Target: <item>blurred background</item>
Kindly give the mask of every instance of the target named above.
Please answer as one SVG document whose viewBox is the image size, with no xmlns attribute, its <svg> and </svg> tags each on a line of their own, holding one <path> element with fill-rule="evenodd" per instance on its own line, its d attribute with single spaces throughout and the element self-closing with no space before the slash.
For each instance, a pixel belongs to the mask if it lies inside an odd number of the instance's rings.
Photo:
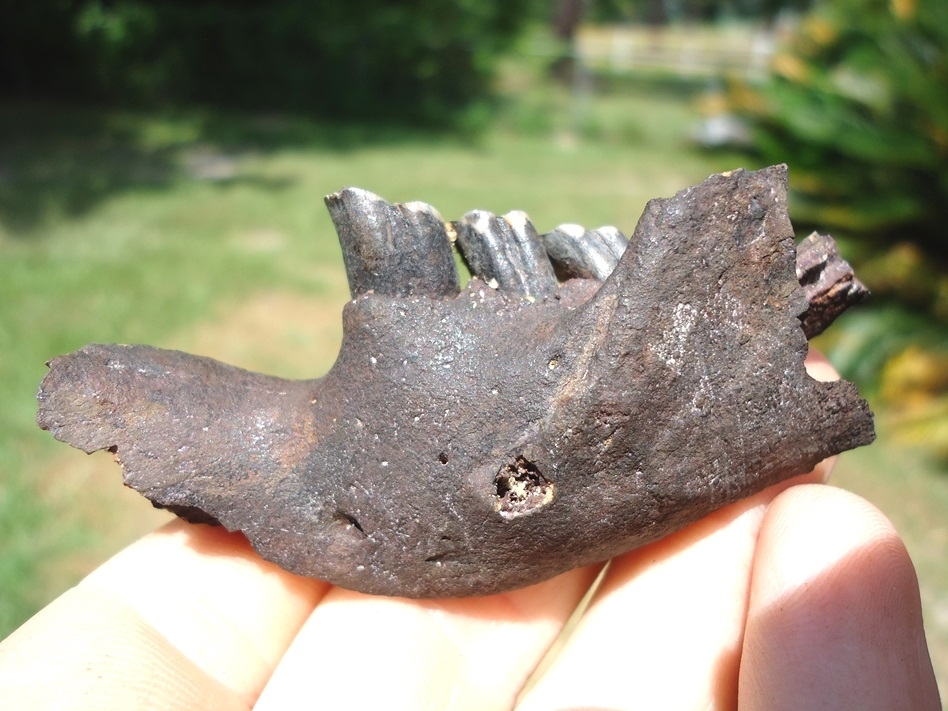
<svg viewBox="0 0 948 711">
<path fill-rule="evenodd" d="M 120 473 L 107 454 L 84 456 L 35 428 L 35 392 L 49 358 L 93 342 L 140 342 L 203 353 L 241 366 L 291 377 L 315 376 L 332 364 L 340 339 L 340 308 L 348 297 L 341 255 L 321 197 L 348 185 L 364 186 L 391 201 L 424 200 L 452 220 L 470 209 L 526 209 L 542 232 L 564 222 L 617 225 L 629 235 L 647 199 L 669 195 L 720 170 L 785 162 L 790 166 L 792 218 L 801 238 L 814 229 L 832 233 L 875 296 L 839 321 L 818 345 L 869 398 L 877 414 L 879 441 L 842 457 L 834 481 L 877 504 L 902 531 L 919 572 L 927 629 L 943 696 L 948 696 L 948 265 L 944 211 L 948 205 L 948 3 L 940 0 L 352 0 L 344 2 L 220 0 L 0 0 L 0 638 L 108 556 L 167 517 L 120 485 Z"/>
</svg>

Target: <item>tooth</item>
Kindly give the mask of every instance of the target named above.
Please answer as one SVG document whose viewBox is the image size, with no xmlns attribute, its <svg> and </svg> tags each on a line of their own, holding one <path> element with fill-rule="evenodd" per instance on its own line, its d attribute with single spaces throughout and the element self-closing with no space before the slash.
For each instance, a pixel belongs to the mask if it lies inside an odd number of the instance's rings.
<svg viewBox="0 0 948 711">
<path fill-rule="evenodd" d="M 616 227 L 606 226 L 593 230 L 588 230 L 576 224 L 564 224 L 540 237 L 558 276 L 563 279 L 575 277 L 590 278 L 603 281 L 611 274 L 628 245 L 628 240 Z"/>
<path fill-rule="evenodd" d="M 514 211 L 500 217 L 485 211 L 475 210 L 467 213 L 460 221 L 452 223 L 460 250 L 473 275 L 487 281 L 496 280 L 499 288 L 527 296 L 540 297 L 553 293 L 557 287 L 556 277 L 536 230 L 523 211 Z"/>
<path fill-rule="evenodd" d="M 326 203 L 340 240 L 351 293 L 353 297 L 369 291 L 388 296 L 403 296 L 420 295 L 444 298 L 459 293 L 459 283 L 452 248 L 443 220 L 437 210 L 421 201 L 392 205 L 369 191 L 356 188 L 347 188 L 326 198 Z"/>
</svg>

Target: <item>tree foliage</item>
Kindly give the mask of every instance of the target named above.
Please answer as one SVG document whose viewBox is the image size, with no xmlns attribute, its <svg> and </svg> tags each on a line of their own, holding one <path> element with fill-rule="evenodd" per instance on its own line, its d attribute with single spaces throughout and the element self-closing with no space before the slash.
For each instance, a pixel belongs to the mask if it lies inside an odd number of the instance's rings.
<svg viewBox="0 0 948 711">
<path fill-rule="evenodd" d="M 507 46 L 530 15 L 535 0 L 355 0 L 315 3 L 299 0 L 41 0 L 28 3 L 0 0 L 0 92 L 10 95 L 45 96 L 146 106 L 191 102 L 262 109 L 303 110 L 330 117 L 445 122 L 487 94 L 497 54 Z"/>
<path fill-rule="evenodd" d="M 774 77 L 762 85 L 738 87 L 734 93 L 736 104 L 754 122 L 756 148 L 766 162 L 788 162 L 796 192 L 792 206 L 795 220 L 857 237 L 876 251 L 897 249 L 886 255 L 890 266 L 907 254 L 914 253 L 916 266 L 896 289 L 915 303 L 923 302 L 948 316 L 948 284 L 945 257 L 946 240 L 942 213 L 948 200 L 948 4 L 942 0 L 834 0 L 817 5 L 803 20 L 794 44 L 774 58 Z"/>
</svg>

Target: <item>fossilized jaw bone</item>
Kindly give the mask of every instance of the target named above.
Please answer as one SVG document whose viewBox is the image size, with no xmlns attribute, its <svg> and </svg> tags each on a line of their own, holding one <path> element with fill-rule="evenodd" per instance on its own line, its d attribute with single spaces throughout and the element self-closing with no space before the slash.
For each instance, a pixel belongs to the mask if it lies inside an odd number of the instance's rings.
<svg viewBox="0 0 948 711">
<path fill-rule="evenodd" d="M 659 538 L 771 483 L 808 470 L 822 458 L 873 440 L 871 413 L 849 383 L 817 383 L 802 368 L 807 345 L 800 318 L 817 330 L 859 295 L 858 282 L 825 245 L 796 261 L 785 203 L 785 168 L 719 175 L 670 199 L 650 202 L 624 255 L 614 231 L 562 228 L 540 238 L 521 212 L 499 217 L 477 212 L 447 226 L 426 204 L 391 205 L 368 192 L 350 188 L 327 199 L 342 242 L 353 298 L 343 311 L 344 339 L 337 363 L 321 380 L 294 382 L 246 372 L 204 358 L 139 346 L 93 346 L 54 360 L 40 392 L 40 425 L 79 449 L 114 449 L 129 485 L 182 515 L 243 531 L 262 555 L 293 571 L 367 592 L 423 597 L 486 594 L 524 586 Z M 454 234 L 477 278 L 459 290 L 448 233 Z M 833 284 L 848 279 L 850 296 L 826 300 Z M 587 276 L 559 283 L 545 254 L 555 255 L 558 273 Z M 809 293 L 798 283 L 797 267 L 814 286 Z"/>
</svg>

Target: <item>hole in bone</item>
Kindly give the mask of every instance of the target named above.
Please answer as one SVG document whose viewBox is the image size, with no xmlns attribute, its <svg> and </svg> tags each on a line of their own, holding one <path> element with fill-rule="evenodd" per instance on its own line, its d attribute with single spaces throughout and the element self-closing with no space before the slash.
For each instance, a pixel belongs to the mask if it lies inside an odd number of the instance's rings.
<svg viewBox="0 0 948 711">
<path fill-rule="evenodd" d="M 521 456 L 517 457 L 500 469 L 494 479 L 496 501 L 494 506 L 505 518 L 511 518 L 532 512 L 553 500 L 555 485 L 543 475 L 534 463 Z"/>
<path fill-rule="evenodd" d="M 341 524 L 348 530 L 355 532 L 357 531 L 362 537 L 368 537 L 363 527 L 357 519 L 352 515 L 342 511 L 337 511 L 335 518 Z"/>
</svg>

